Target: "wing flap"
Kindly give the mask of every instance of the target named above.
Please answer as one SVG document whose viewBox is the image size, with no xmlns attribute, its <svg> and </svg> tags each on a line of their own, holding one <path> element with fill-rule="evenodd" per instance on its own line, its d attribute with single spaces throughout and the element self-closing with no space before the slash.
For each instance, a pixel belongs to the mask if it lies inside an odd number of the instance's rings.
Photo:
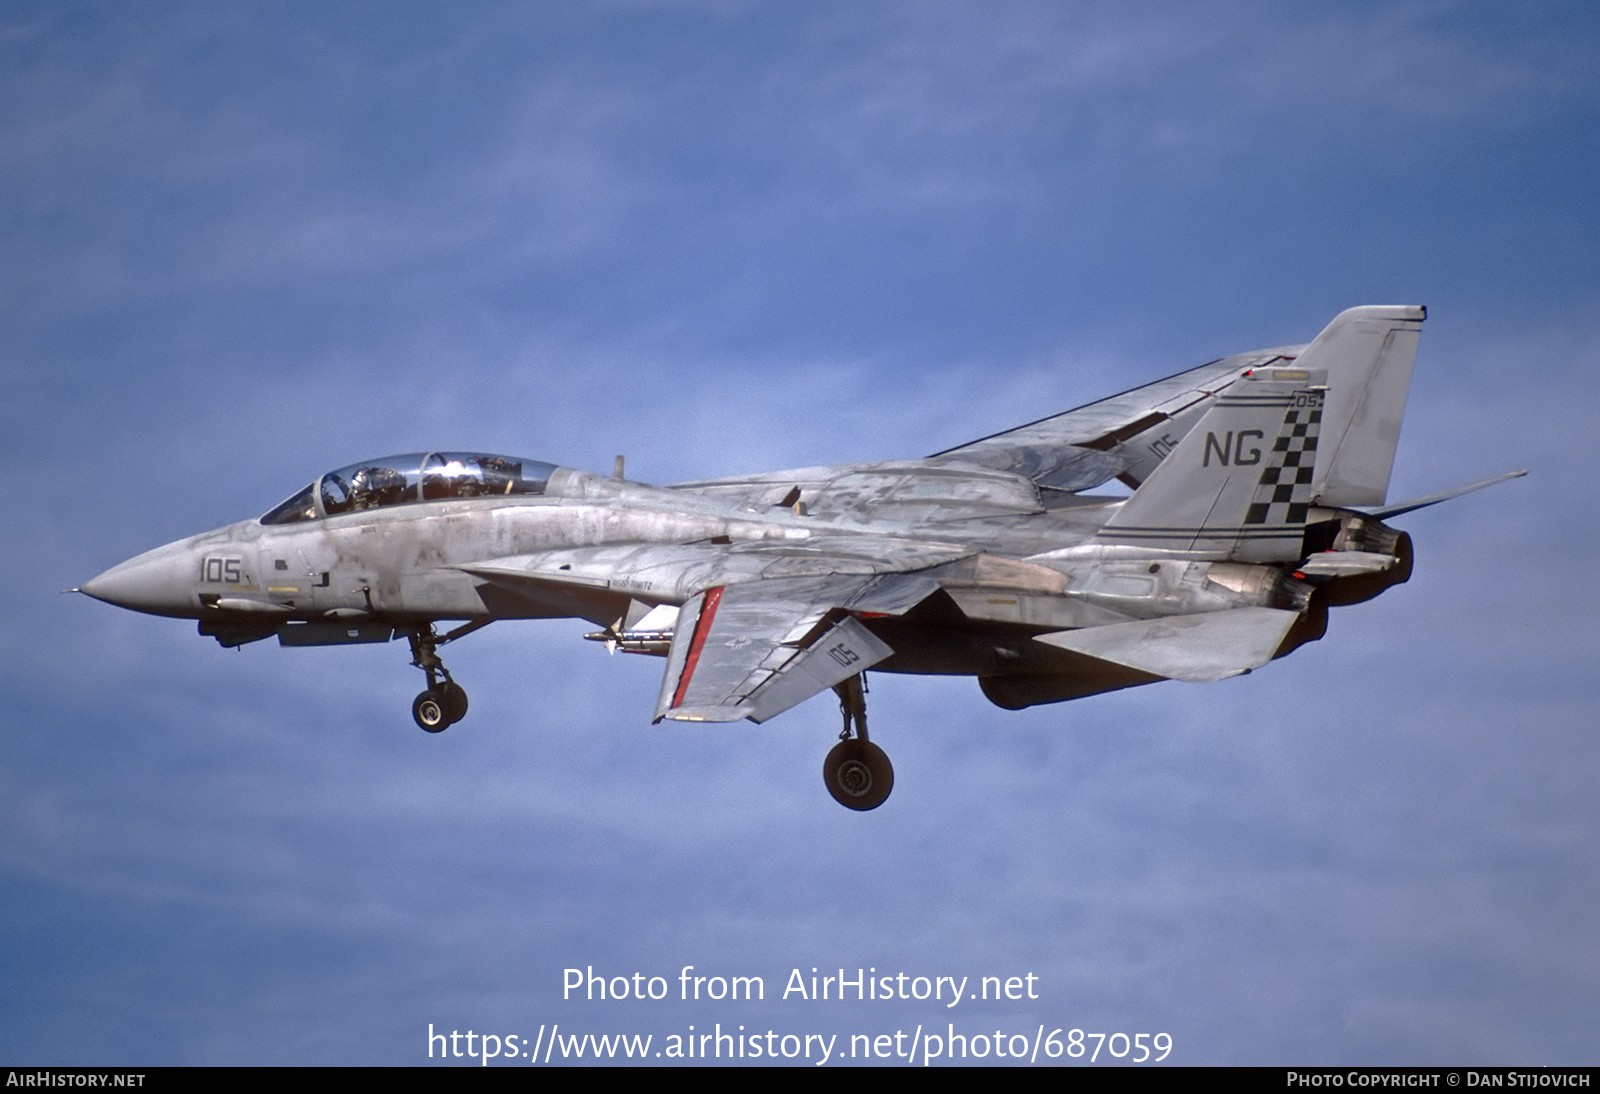
<svg viewBox="0 0 1600 1094">
<path fill-rule="evenodd" d="M 894 651 L 852 617 L 846 617 L 827 631 L 811 646 L 800 651 L 753 694 L 749 718 L 759 724 L 887 658 Z"/>
<path fill-rule="evenodd" d="M 911 575 L 885 578 L 869 576 L 769 580 L 711 588 L 690 598 L 681 609 L 653 719 L 728 722 L 746 718 L 762 722 L 887 658 L 894 651 L 847 612 L 860 602 L 899 606 L 902 612 L 938 587 L 933 580 Z"/>
<path fill-rule="evenodd" d="M 1160 618 L 1037 635 L 1035 640 L 1159 676 L 1193 682 L 1212 681 L 1247 672 L 1270 661 L 1299 615 L 1293 611 L 1260 607 L 1249 607 L 1216 612 Z"/>
</svg>

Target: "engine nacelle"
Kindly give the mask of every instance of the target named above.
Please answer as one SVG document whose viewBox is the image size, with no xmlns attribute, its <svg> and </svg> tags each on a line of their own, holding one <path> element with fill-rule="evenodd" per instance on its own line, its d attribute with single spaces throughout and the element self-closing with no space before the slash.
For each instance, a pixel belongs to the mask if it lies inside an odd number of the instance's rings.
<svg viewBox="0 0 1600 1094">
<path fill-rule="evenodd" d="M 1318 587 L 1318 599 L 1330 607 L 1359 603 L 1373 598 L 1392 586 L 1404 583 L 1411 577 L 1414 562 L 1412 541 L 1408 533 L 1391 528 L 1375 517 L 1344 509 L 1312 509 L 1304 543 L 1307 558 L 1321 552 L 1359 552 L 1394 558 L 1394 563 L 1374 572 L 1329 578 Z"/>
</svg>

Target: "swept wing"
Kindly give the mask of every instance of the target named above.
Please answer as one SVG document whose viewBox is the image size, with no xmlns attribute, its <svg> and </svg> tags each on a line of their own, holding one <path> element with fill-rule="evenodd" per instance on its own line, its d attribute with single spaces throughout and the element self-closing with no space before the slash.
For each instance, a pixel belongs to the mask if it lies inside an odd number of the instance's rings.
<svg viewBox="0 0 1600 1094">
<path fill-rule="evenodd" d="M 780 579 L 716 587 L 695 595 L 681 608 L 653 720 L 733 721 L 745 718 L 760 722 L 886 659 L 894 650 L 869 632 L 849 611 L 896 614 L 936 590 L 937 582 L 913 575 L 835 577 Z"/>
<path fill-rule="evenodd" d="M 929 461 L 975 465 L 1019 474 L 1040 485 L 1066 491 L 1088 490 L 1116 477 L 1137 488 L 1211 406 L 1216 398 L 1247 370 L 1293 359 L 1305 346 L 1284 346 L 1225 357 L 1146 385 L 933 454 Z"/>
<path fill-rule="evenodd" d="M 894 652 L 849 614 L 899 615 L 938 590 L 938 582 L 917 572 L 975 554 L 974 548 L 882 537 L 820 536 L 801 542 L 769 541 L 735 544 L 634 545 L 562 549 L 461 565 L 461 570 L 516 589 L 573 586 L 659 602 L 683 602 L 675 625 L 655 717 L 699 721 L 765 720 L 883 660 Z"/>
<path fill-rule="evenodd" d="M 677 484 L 674 488 L 741 500 L 754 509 L 801 504 L 808 513 L 831 518 L 933 522 L 1042 511 L 1038 488 L 1072 492 L 1090 490 L 1116 477 L 1136 488 L 1213 405 L 1217 396 L 1248 370 L 1291 361 L 1305 346 L 1285 346 L 1229 356 L 1061 413 L 941 451 L 919 461 L 813 467 Z"/>
</svg>

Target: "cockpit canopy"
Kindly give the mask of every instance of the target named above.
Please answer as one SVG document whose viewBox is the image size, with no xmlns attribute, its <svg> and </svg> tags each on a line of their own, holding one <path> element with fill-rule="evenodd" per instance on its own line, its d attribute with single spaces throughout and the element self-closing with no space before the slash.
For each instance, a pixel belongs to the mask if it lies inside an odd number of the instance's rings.
<svg viewBox="0 0 1600 1094">
<path fill-rule="evenodd" d="M 260 518 L 263 525 L 285 524 L 319 519 L 357 511 L 427 501 L 495 496 L 544 494 L 555 464 L 482 453 L 430 452 L 385 457 L 356 464 L 326 474 Z"/>
</svg>

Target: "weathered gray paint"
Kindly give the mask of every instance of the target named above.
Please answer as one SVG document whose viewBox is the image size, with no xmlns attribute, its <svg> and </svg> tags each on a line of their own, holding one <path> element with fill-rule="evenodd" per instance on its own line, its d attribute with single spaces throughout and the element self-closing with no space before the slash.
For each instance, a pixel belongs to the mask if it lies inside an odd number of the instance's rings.
<svg viewBox="0 0 1600 1094">
<path fill-rule="evenodd" d="M 1410 566 L 1394 567 L 1395 532 L 1346 506 L 1383 503 L 1423 310 L 1372 306 L 1343 312 L 1311 345 L 1245 353 L 920 460 L 814 467 L 660 487 L 569 469 L 554 469 L 544 495 L 484 496 L 399 504 L 274 525 L 248 520 L 146 553 L 93 579 L 83 592 L 139 611 L 197 618 L 202 631 L 229 645 L 274 635 L 291 645 L 385 640 L 390 634 L 428 639 L 435 623 L 576 615 L 597 623 L 613 649 L 668 653 L 656 718 L 762 721 L 864 669 L 978 675 L 994 701 L 1014 707 L 1165 678 L 1212 679 L 1249 670 L 1317 635 L 1339 581 L 1404 581 Z M 1291 479 L 1301 456 L 1317 476 L 1280 489 L 1261 470 L 1274 464 L 1274 440 L 1306 447 L 1279 470 Z M 1079 493 L 1118 475 L 1140 486 L 1128 501 Z M 1284 417 L 1293 404 L 1318 409 L 1307 441 L 1305 418 Z M 1308 551 L 1337 551 L 1298 570 Z M 683 605 L 676 622 L 651 608 Z"/>
</svg>

